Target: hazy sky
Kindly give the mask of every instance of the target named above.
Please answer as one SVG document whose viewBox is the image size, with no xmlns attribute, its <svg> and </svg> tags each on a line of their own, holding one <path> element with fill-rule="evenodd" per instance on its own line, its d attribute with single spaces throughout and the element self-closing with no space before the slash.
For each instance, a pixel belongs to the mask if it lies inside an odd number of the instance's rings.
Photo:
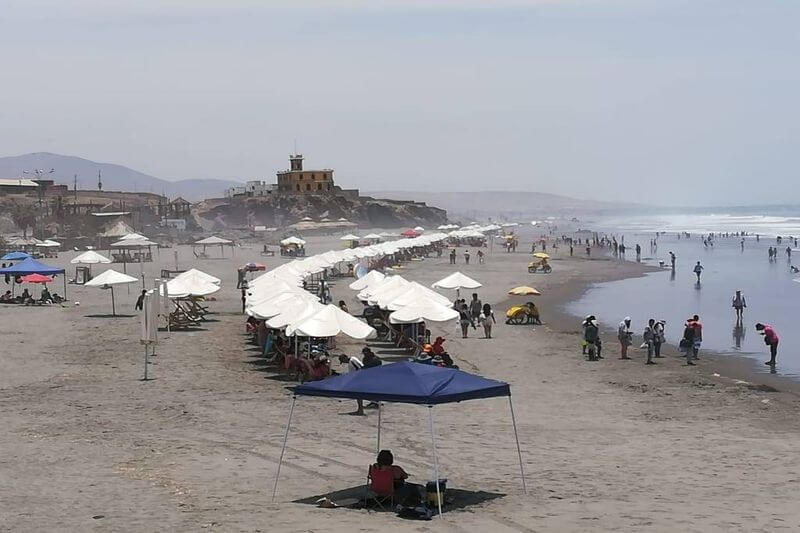
<svg viewBox="0 0 800 533">
<path fill-rule="evenodd" d="M 788 0 L 603 0 L 385 0 L 315 1 L 3 0 L 0 10 L 0 156 L 46 150 L 122 164 L 168 179 L 195 178 L 274 179 L 275 170 L 285 168 L 295 139 L 311 167 L 333 167 L 340 185 L 365 189 L 528 190 L 558 193 L 584 198 L 634 200 L 663 204 L 777 203 L 797 200 L 797 172 L 800 159 L 800 30 L 800 3 Z"/>
</svg>

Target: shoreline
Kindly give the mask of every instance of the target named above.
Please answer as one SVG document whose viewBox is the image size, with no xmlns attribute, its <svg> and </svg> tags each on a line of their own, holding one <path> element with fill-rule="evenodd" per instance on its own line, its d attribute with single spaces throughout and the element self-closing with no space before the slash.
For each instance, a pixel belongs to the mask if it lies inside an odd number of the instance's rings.
<svg viewBox="0 0 800 533">
<path fill-rule="evenodd" d="M 591 285 L 640 277 L 651 272 L 660 272 L 660 268 L 632 261 L 620 261 L 611 257 L 592 258 L 591 261 L 604 261 L 620 263 L 624 270 L 617 272 L 607 272 L 592 280 L 577 280 L 573 283 L 562 285 L 555 291 L 550 291 L 537 299 L 547 304 L 547 316 L 550 317 L 545 325 L 561 333 L 580 335 L 579 326 L 583 316 L 576 315 L 566 310 L 566 306 L 578 300 L 590 289 Z M 760 367 L 757 359 L 732 353 L 726 353 L 714 350 L 701 350 L 701 360 L 696 364 L 699 370 L 709 372 L 711 376 L 721 380 L 727 379 L 733 384 L 748 384 L 772 387 L 778 391 L 800 396 L 800 379 L 757 371 Z M 616 332 L 613 326 L 608 327 L 609 321 L 601 319 L 601 332 L 604 342 L 604 349 L 617 354 L 619 347 L 616 341 Z M 682 356 L 678 346 L 673 343 L 665 342 L 661 352 L 666 356 Z M 631 348 L 636 354 L 635 343 Z M 768 358 L 768 353 L 764 352 L 763 357 Z M 635 332 L 635 338 L 641 335 Z"/>
</svg>

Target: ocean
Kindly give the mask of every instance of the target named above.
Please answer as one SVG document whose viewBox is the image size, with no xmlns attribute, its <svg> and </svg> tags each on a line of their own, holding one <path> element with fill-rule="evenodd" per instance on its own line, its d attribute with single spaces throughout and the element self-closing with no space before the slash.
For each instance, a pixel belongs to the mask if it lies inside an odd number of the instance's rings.
<svg viewBox="0 0 800 533">
<path fill-rule="evenodd" d="M 800 329 L 795 324 L 795 314 L 800 315 L 800 275 L 791 273 L 790 264 L 800 265 L 800 252 L 787 236 L 800 236 L 800 208 L 776 208 L 767 214 L 744 210 L 714 214 L 682 214 L 608 218 L 592 222 L 592 229 L 625 238 L 627 260 L 635 260 L 635 244 L 642 245 L 642 263 L 657 266 L 662 259 L 668 267 L 642 277 L 593 285 L 579 300 L 568 304 L 567 311 L 579 318 L 591 314 L 596 314 L 603 327 L 614 328 L 626 316 L 631 316 L 633 330 L 639 337 L 649 318 L 666 320 L 667 341 L 677 344 L 682 336 L 684 322 L 691 315 L 698 314 L 704 326 L 703 349 L 737 357 L 748 357 L 762 362 L 768 359 L 768 348 L 754 328 L 757 322 L 772 324 L 780 336 L 777 373 L 800 380 Z M 741 289 L 747 301 L 742 327 L 737 327 L 731 301 L 736 289 Z M 701 236 L 711 233 L 739 232 L 746 231 L 744 250 L 740 246 L 741 237 L 716 237 L 713 246 L 704 246 Z M 705 268 L 699 286 L 692 270 L 698 259 Z M 656 231 L 668 233 L 658 238 L 657 249 L 651 251 L 650 242 Z M 777 261 L 768 261 L 769 246 L 778 247 Z M 675 272 L 669 268 L 669 250 L 677 256 Z M 678 238 L 678 232 L 691 232 L 691 238 Z M 759 363 L 757 369 L 770 373 L 769 367 Z M 791 261 L 785 250 L 788 244 L 793 250 Z M 775 241 L 778 235 L 784 236 L 781 245 Z"/>
</svg>

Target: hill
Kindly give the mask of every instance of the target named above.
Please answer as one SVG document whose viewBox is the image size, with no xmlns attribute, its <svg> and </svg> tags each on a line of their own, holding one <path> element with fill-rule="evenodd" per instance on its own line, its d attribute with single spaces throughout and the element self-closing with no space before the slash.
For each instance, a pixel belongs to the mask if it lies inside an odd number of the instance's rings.
<svg viewBox="0 0 800 533">
<path fill-rule="evenodd" d="M 639 205 L 577 199 L 553 194 L 525 191 L 438 192 L 402 191 L 373 191 L 363 193 L 377 198 L 402 199 L 422 201 L 446 210 L 451 218 L 461 216 L 477 219 L 489 217 L 512 220 L 519 218 L 574 214 L 604 214 L 644 207 Z"/>
<path fill-rule="evenodd" d="M 176 181 L 169 181 L 143 173 L 121 165 L 97 162 L 78 157 L 41 152 L 0 158 L 0 178 L 22 177 L 24 170 L 36 169 L 55 170 L 46 177 L 67 185 L 72 188 L 74 175 L 78 175 L 78 189 L 95 189 L 97 185 L 98 172 L 102 174 L 103 189 L 110 191 L 131 191 L 163 193 L 172 198 L 181 196 L 190 201 L 198 201 L 206 198 L 223 196 L 224 189 L 241 183 L 228 180 L 206 179 L 188 179 Z"/>
</svg>

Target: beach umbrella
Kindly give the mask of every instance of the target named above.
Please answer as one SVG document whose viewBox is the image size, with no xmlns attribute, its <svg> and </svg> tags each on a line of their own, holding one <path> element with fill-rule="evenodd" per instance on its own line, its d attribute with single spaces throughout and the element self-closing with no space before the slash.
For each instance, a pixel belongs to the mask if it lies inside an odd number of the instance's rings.
<svg viewBox="0 0 800 533">
<path fill-rule="evenodd" d="M 418 323 L 424 320 L 431 322 L 443 322 L 453 320 L 459 317 L 459 312 L 450 307 L 441 304 L 436 301 L 428 299 L 419 299 L 411 304 L 393 312 L 389 316 L 389 321 L 393 324 L 401 324 Z"/>
<path fill-rule="evenodd" d="M 345 241 L 359 241 L 361 238 L 359 236 L 352 234 L 348 234 L 341 237 L 340 236 L 340 240 Z"/>
<path fill-rule="evenodd" d="M 221 280 L 216 277 L 206 273 L 200 270 L 192 268 L 178 275 L 174 279 L 199 279 L 205 282 L 211 283 L 217 285 L 221 285 Z"/>
<path fill-rule="evenodd" d="M 108 258 L 94 251 L 90 250 L 77 256 L 70 261 L 71 264 L 110 264 L 112 261 Z"/>
<path fill-rule="evenodd" d="M 283 245 L 289 245 L 293 244 L 296 245 L 301 246 L 306 244 L 306 241 L 297 237 L 292 236 L 282 240 L 279 242 Z"/>
<path fill-rule="evenodd" d="M 414 232 L 415 231 L 420 233 L 425 231 L 424 227 L 418 226 L 414 228 Z"/>
<path fill-rule="evenodd" d="M 298 306 L 310 303 L 318 303 L 318 298 L 305 291 L 299 291 L 297 292 L 283 292 L 260 301 L 256 302 L 251 306 L 247 306 L 246 313 L 249 315 L 262 320 L 267 320 L 282 314 L 297 311 Z M 293 316 L 285 322 L 287 324 L 298 317 Z"/>
<path fill-rule="evenodd" d="M 382 308 L 386 308 L 393 311 L 425 301 L 432 301 L 437 303 L 446 307 L 450 307 L 451 303 L 447 298 L 436 292 L 416 282 L 411 281 L 404 291 L 394 295 L 394 297 L 390 296 L 379 299 L 378 303 Z"/>
<path fill-rule="evenodd" d="M 313 315 L 325 307 L 320 301 L 307 300 L 293 303 L 289 305 L 284 305 L 280 313 L 274 315 L 266 321 L 267 328 L 280 329 L 287 328 L 292 324 L 298 323 Z"/>
<path fill-rule="evenodd" d="M 521 286 L 510 289 L 507 294 L 514 295 L 541 295 L 541 292 L 536 289 L 532 287 L 526 286 Z"/>
<path fill-rule="evenodd" d="M 550 257 L 547 253 L 541 252 L 537 252 L 531 255 L 533 255 L 533 257 L 535 257 L 543 259 L 549 259 Z"/>
<path fill-rule="evenodd" d="M 366 339 L 376 336 L 376 330 L 357 318 L 343 311 L 335 305 L 328 304 L 312 315 L 289 325 L 286 329 L 286 335 L 300 335 L 310 337 L 333 337 L 341 333 L 355 339 Z"/>
<path fill-rule="evenodd" d="M 411 238 L 419 236 L 419 233 L 413 229 L 410 229 L 403 231 L 400 235 L 404 237 Z"/>
<path fill-rule="evenodd" d="M 475 289 L 483 286 L 481 283 L 457 271 L 454 273 L 432 284 L 433 288 L 456 290 L 458 291 L 463 288 L 466 289 Z"/>
<path fill-rule="evenodd" d="M 115 304 L 113 287 L 116 285 L 134 283 L 138 282 L 138 279 L 116 271 L 112 269 L 109 269 L 96 277 L 85 283 L 85 286 L 94 286 L 103 289 L 111 289 L 112 307 L 112 315 L 115 315 Z"/>
<path fill-rule="evenodd" d="M 360 291 L 366 289 L 372 285 L 380 282 L 385 279 L 386 276 L 381 272 L 377 270 L 371 270 L 349 285 L 349 288 L 353 290 Z"/>
<path fill-rule="evenodd" d="M 10 252 L 4 255 L 0 259 L 6 261 L 23 260 L 32 257 L 25 252 L 19 251 L 13 251 L 15 252 Z"/>
</svg>

